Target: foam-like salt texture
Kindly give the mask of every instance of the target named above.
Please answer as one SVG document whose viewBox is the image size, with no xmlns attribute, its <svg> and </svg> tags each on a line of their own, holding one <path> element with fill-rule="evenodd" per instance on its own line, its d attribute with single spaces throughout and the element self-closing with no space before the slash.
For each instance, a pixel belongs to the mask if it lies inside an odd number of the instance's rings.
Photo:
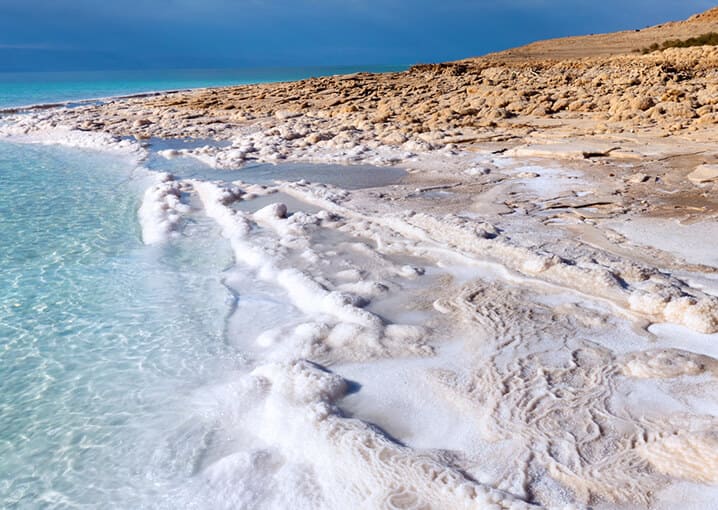
<svg viewBox="0 0 718 510">
<path fill-rule="evenodd" d="M 657 322 L 669 322 L 683 325 L 702 333 L 718 332 L 718 298 L 687 286 L 684 282 L 661 273 L 654 268 L 640 267 L 634 262 L 619 261 L 609 265 L 602 264 L 591 258 L 585 261 L 567 260 L 549 251 L 519 245 L 505 236 L 495 235 L 496 229 L 492 225 L 488 232 L 485 222 L 479 223 L 450 214 L 440 218 L 428 214 L 409 211 L 401 215 L 384 216 L 363 214 L 363 220 L 395 232 L 407 239 L 428 244 L 438 244 L 471 256 L 497 261 L 509 269 L 525 275 L 606 299 L 646 316 Z M 335 196 L 325 190 L 294 184 L 283 186 L 283 191 L 325 208 L 333 213 L 349 217 L 359 217 L 359 214 L 342 205 L 343 197 Z M 385 249 L 380 243 L 379 250 Z"/>
<path fill-rule="evenodd" d="M 673 378 L 685 375 L 699 375 L 708 372 L 718 376 L 718 360 L 711 357 L 677 349 L 656 349 L 629 354 L 621 360 L 622 372 L 627 376 L 639 378 Z"/>
<path fill-rule="evenodd" d="M 476 414 L 476 422 L 488 440 L 503 441 L 512 438 L 524 443 L 531 461 L 513 468 L 516 479 L 502 486 L 520 494 L 535 469 L 543 469 L 559 484 L 572 490 L 577 501 L 588 502 L 595 498 L 619 502 L 630 500 L 651 504 L 651 494 L 663 487 L 666 479 L 651 473 L 652 460 L 637 444 L 646 429 L 662 435 L 666 427 L 648 423 L 621 407 L 614 386 L 625 383 L 622 377 L 668 379 L 710 372 L 714 360 L 687 352 L 662 350 L 635 352 L 616 359 L 611 351 L 580 338 L 582 334 L 590 337 L 590 328 L 604 327 L 608 318 L 593 317 L 595 312 L 578 308 L 567 311 L 527 305 L 527 299 L 501 288 L 475 284 L 455 300 L 437 302 L 437 309 L 481 327 L 495 343 L 486 345 L 478 352 L 496 352 L 489 360 L 477 356 L 475 373 L 455 374 L 438 371 L 434 374 L 439 386 L 448 389 L 447 399 Z M 631 309 L 631 298 L 639 295 L 663 296 L 657 309 L 640 311 L 658 319 L 667 319 L 699 329 L 710 329 L 711 297 L 653 269 L 613 260 L 609 266 L 598 257 L 589 261 L 567 261 L 553 253 L 516 244 L 501 234 L 500 229 L 482 226 L 473 229 L 471 223 L 456 217 L 436 218 L 426 214 L 409 212 L 401 216 L 378 216 L 357 212 L 344 205 L 348 197 L 332 190 L 300 183 L 283 186 L 281 190 L 322 207 L 345 220 L 343 231 L 375 237 L 379 252 L 407 251 L 414 254 L 438 254 L 447 249 L 496 260 L 525 278 L 514 277 L 519 285 L 532 286 L 535 279 L 603 297 L 610 302 Z M 702 480 L 678 453 L 662 454 L 673 458 L 675 477 Z M 317 336 L 330 337 L 329 329 L 317 324 L 296 329 L 313 343 Z M 341 271 L 339 278 L 354 285 L 361 274 Z M 536 484 L 531 491 L 541 501 L 555 501 L 559 492 L 540 496 Z M 267 225 L 284 219 L 267 209 Z M 711 443 L 701 440 L 709 459 L 714 454 Z M 339 337 L 351 339 L 355 331 Z M 274 339 L 287 333 L 273 332 Z"/>
<path fill-rule="evenodd" d="M 675 423 L 673 429 L 664 430 L 659 433 L 649 433 L 636 449 L 642 457 L 649 461 L 654 468 L 667 475 L 692 481 L 714 484 L 718 484 L 718 420 L 712 419 L 696 423 L 695 420 Z"/>
<path fill-rule="evenodd" d="M 259 278 L 272 282 L 284 289 L 291 303 L 298 309 L 315 319 L 316 326 L 302 325 L 265 333 L 258 341 L 265 346 L 278 344 L 278 334 L 290 345 L 305 344 L 292 356 L 313 354 L 316 359 L 366 359 L 391 355 L 430 355 L 433 351 L 424 342 L 427 332 L 424 328 L 384 323 L 380 317 L 360 307 L 356 295 L 329 289 L 305 272 L 292 267 L 280 268 L 281 254 L 277 254 L 277 247 L 288 243 L 287 237 L 300 235 L 303 228 L 321 221 L 322 214 L 312 217 L 301 214 L 286 219 L 286 208 L 281 204 L 270 205 L 251 215 L 231 209 L 228 205 L 242 196 L 239 191 L 225 188 L 213 183 L 193 181 L 192 185 L 198 194 L 208 215 L 219 224 L 224 235 L 232 245 L 236 259 L 255 270 Z M 252 230 L 252 219 L 268 225 L 279 235 L 278 243 L 266 250 L 261 244 L 253 243 L 250 234 Z M 276 352 L 289 352 L 284 348 Z"/>
<path fill-rule="evenodd" d="M 174 181 L 170 174 L 159 174 L 156 179 L 161 182 L 150 187 L 145 191 L 142 203 L 138 211 L 138 218 L 142 228 L 142 238 L 144 243 L 148 245 L 165 243 L 171 236 L 176 234 L 183 213 L 189 213 L 190 207 L 181 201 L 181 193 L 189 189 L 181 181 Z"/>
<path fill-rule="evenodd" d="M 621 401 L 615 387 L 631 383 L 624 376 L 643 378 L 672 378 L 703 373 L 715 366 L 715 360 L 686 352 L 662 350 L 633 353 L 617 360 L 610 350 L 586 339 L 596 324 L 595 311 L 573 307 L 570 313 L 532 302 L 527 292 L 518 288 L 511 289 L 499 283 L 490 285 L 473 282 L 456 298 L 444 300 L 439 308 L 461 321 L 471 321 L 480 331 L 475 358 L 467 362 L 464 370 L 436 370 L 433 375 L 437 390 L 471 417 L 487 441 L 511 441 L 522 446 L 529 461 L 519 453 L 512 471 L 518 479 L 512 486 L 524 486 L 536 470 L 544 470 L 556 481 L 572 490 L 576 500 L 588 503 L 595 498 L 617 502 L 638 501 L 649 506 L 654 491 L 662 487 L 666 479 L 652 473 L 651 466 L 669 475 L 695 481 L 707 481 L 713 460 L 718 458 L 718 446 L 707 432 L 666 441 L 670 430 L 706 429 L 701 423 L 711 418 L 696 416 L 681 417 L 682 425 L 676 425 L 677 418 L 670 417 L 659 423 L 649 421 L 639 410 L 635 413 Z M 541 485 L 533 485 L 533 495 L 541 501 L 556 501 L 557 493 L 541 493 Z M 700 459 L 706 461 L 706 473 L 700 472 L 688 452 L 700 449 Z"/>
<path fill-rule="evenodd" d="M 361 421 L 343 417 L 335 404 L 346 392 L 347 385 L 340 377 L 322 370 L 306 362 L 261 365 L 232 389 L 232 399 L 244 405 L 228 405 L 237 412 L 231 417 L 224 413 L 221 419 L 230 420 L 238 435 L 251 434 L 263 448 L 248 458 L 246 454 L 228 455 L 204 467 L 199 476 L 211 484 L 224 483 L 247 471 L 247 464 L 254 460 L 263 478 L 263 484 L 271 484 L 275 489 L 263 503 L 271 508 L 278 508 L 289 500 L 294 508 L 328 509 L 347 508 L 526 509 L 536 507 L 506 493 L 469 479 L 451 465 L 451 459 L 438 453 L 418 452 L 390 441 L 379 432 Z M 211 397 L 203 394 L 200 405 L 206 408 Z M 303 473 L 301 477 L 289 477 L 289 473 Z M 227 399 L 227 395 L 216 393 L 218 399 Z M 221 402 L 218 407 L 225 408 L 228 402 Z"/>
<path fill-rule="evenodd" d="M 355 143 L 350 140 L 342 141 L 340 135 L 318 140 L 314 143 L 307 143 L 307 138 L 311 138 L 312 134 L 298 122 L 292 126 L 292 119 L 287 119 L 287 126 L 235 136 L 230 147 L 205 146 L 192 149 L 183 149 L 176 151 L 164 151 L 162 155 L 168 158 L 175 157 L 179 155 L 192 157 L 213 168 L 226 169 L 236 169 L 249 162 L 275 163 L 285 160 L 325 163 L 358 164 L 358 163 L 384 166 L 397 164 L 413 160 L 418 152 L 429 152 L 434 148 L 430 143 L 420 140 L 409 140 L 395 147 Z"/>
<path fill-rule="evenodd" d="M 130 156 L 138 160 L 144 156 L 145 152 L 138 143 L 127 139 L 122 139 L 105 133 L 93 131 L 82 131 L 58 124 L 50 113 L 27 113 L 27 114 L 8 116 L 0 126 L 0 136 L 16 143 L 37 143 L 96 150 Z"/>
</svg>

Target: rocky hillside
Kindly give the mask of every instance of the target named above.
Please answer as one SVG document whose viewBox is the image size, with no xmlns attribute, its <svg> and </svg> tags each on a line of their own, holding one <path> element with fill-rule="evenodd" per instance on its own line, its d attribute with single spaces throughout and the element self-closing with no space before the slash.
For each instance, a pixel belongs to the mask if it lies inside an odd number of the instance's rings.
<svg viewBox="0 0 718 510">
<path fill-rule="evenodd" d="M 569 59 L 630 53 L 640 49 L 672 39 L 684 39 L 711 32 L 718 32 L 718 7 L 693 16 L 686 20 L 666 23 L 652 27 L 612 33 L 562 38 L 540 41 L 524 46 L 488 55 L 481 58 L 505 61 L 517 61 L 551 59 Z"/>
</svg>

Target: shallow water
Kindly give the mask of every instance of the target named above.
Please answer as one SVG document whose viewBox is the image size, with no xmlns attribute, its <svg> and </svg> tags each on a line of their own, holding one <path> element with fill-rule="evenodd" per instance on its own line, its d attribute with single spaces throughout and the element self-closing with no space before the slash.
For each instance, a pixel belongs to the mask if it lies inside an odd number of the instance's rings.
<svg viewBox="0 0 718 510">
<path fill-rule="evenodd" d="M 156 142 L 150 146 L 151 152 L 147 164 L 149 168 L 170 172 L 179 179 L 221 180 L 225 181 L 240 180 L 247 183 L 270 184 L 277 180 L 292 182 L 303 180 L 310 182 L 328 184 L 352 190 L 364 188 L 384 186 L 399 183 L 406 173 L 403 169 L 390 167 L 379 167 L 368 165 L 349 165 L 284 162 L 273 164 L 249 164 L 239 169 L 217 169 L 210 167 L 191 157 L 184 156 L 168 159 L 157 155 L 156 151 L 172 148 L 192 148 L 205 143 L 188 140 L 186 141 L 168 141 Z"/>
<path fill-rule="evenodd" d="M 242 366 L 242 356 L 224 342 L 224 319 L 230 311 L 231 295 L 222 283 L 221 271 L 232 258 L 209 222 L 192 225 L 192 236 L 202 243 L 179 242 L 161 249 L 145 247 L 140 241 L 136 213 L 140 193 L 148 177 L 126 160 L 54 147 L 1 144 L 0 242 L 0 405 L 2 420 L 0 431 L 0 506 L 7 508 L 61 507 L 132 508 L 153 500 L 194 469 L 196 441 L 173 441 L 193 413 L 186 403 L 187 391 L 216 379 L 222 370 Z"/>
</svg>

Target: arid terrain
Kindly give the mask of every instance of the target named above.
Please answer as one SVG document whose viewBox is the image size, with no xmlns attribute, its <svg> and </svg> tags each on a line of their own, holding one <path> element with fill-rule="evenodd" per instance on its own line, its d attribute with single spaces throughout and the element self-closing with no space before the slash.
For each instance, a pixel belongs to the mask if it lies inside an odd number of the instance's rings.
<svg viewBox="0 0 718 510">
<path fill-rule="evenodd" d="M 635 29 L 622 32 L 563 38 L 540 41 L 518 48 L 511 49 L 488 55 L 483 59 L 495 59 L 502 62 L 512 61 L 572 59 L 633 53 L 654 44 L 661 44 L 668 40 L 683 40 L 703 34 L 718 31 L 718 9 L 712 9 L 692 16 L 688 20 L 667 22 L 654 27 L 636 27 Z"/>
<path fill-rule="evenodd" d="M 700 181 L 713 182 L 718 155 L 713 143 L 718 129 L 718 47 L 673 48 L 640 56 L 632 50 L 655 42 L 698 35 L 718 29 L 718 8 L 682 21 L 638 31 L 545 41 L 479 58 L 444 64 L 417 65 L 402 73 L 344 75 L 293 82 L 195 90 L 108 101 L 103 104 L 50 112 L 20 121 L 19 133 L 59 122 L 65 127 L 120 136 L 233 140 L 234 150 L 225 150 L 216 164 L 227 167 L 240 166 L 247 161 L 276 161 L 286 159 L 322 159 L 327 151 L 336 159 L 354 163 L 372 160 L 371 150 L 379 147 L 400 153 L 433 152 L 442 149 L 504 153 L 544 157 L 630 161 L 645 186 L 631 186 L 631 191 L 653 191 L 653 186 L 677 186 L 669 206 L 710 213 L 716 208 L 705 188 L 683 178 L 701 165 Z"/>
</svg>

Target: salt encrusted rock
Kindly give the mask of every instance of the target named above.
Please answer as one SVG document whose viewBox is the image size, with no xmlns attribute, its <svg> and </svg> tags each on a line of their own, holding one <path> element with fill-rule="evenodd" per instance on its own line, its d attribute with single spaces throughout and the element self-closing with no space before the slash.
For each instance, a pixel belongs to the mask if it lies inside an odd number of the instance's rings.
<svg viewBox="0 0 718 510">
<path fill-rule="evenodd" d="M 407 141 L 407 137 L 402 134 L 398 132 L 394 132 L 387 136 L 382 139 L 383 143 L 387 145 L 400 145 Z"/>
<path fill-rule="evenodd" d="M 480 222 L 476 227 L 476 233 L 478 237 L 485 239 L 492 239 L 496 238 L 499 234 L 499 230 L 493 225 L 487 222 Z"/>
<path fill-rule="evenodd" d="M 718 360 L 710 357 L 678 349 L 653 349 L 648 351 L 636 352 L 624 356 L 620 363 L 621 370 L 626 376 L 637 378 L 673 378 L 686 375 L 693 376 L 698 375 L 706 371 L 714 371 L 718 366 Z"/>
<path fill-rule="evenodd" d="M 300 112 L 285 110 L 277 110 L 274 115 L 276 119 L 281 120 L 285 120 L 298 117 L 302 115 Z"/>
<path fill-rule="evenodd" d="M 516 173 L 516 178 L 521 179 L 531 179 L 540 177 L 540 174 L 539 174 L 535 172 L 521 172 L 517 174 Z"/>
<path fill-rule="evenodd" d="M 282 219 L 287 217 L 287 208 L 285 204 L 281 203 L 276 203 L 263 207 L 265 208 L 260 209 L 254 213 L 254 217 L 260 219 L 264 219 L 268 220 L 275 219 Z"/>
<path fill-rule="evenodd" d="M 560 263 L 561 261 L 556 255 L 545 253 L 529 253 L 521 265 L 521 270 L 530 275 L 537 275 Z"/>
<path fill-rule="evenodd" d="M 415 278 L 424 275 L 425 271 L 424 268 L 419 267 L 411 265 L 405 265 L 400 268 L 400 274 L 405 277 L 410 278 Z"/>
<path fill-rule="evenodd" d="M 465 174 L 474 176 L 477 175 L 487 175 L 491 173 L 491 169 L 490 168 L 478 167 L 473 167 L 466 169 L 464 172 Z"/>
</svg>

